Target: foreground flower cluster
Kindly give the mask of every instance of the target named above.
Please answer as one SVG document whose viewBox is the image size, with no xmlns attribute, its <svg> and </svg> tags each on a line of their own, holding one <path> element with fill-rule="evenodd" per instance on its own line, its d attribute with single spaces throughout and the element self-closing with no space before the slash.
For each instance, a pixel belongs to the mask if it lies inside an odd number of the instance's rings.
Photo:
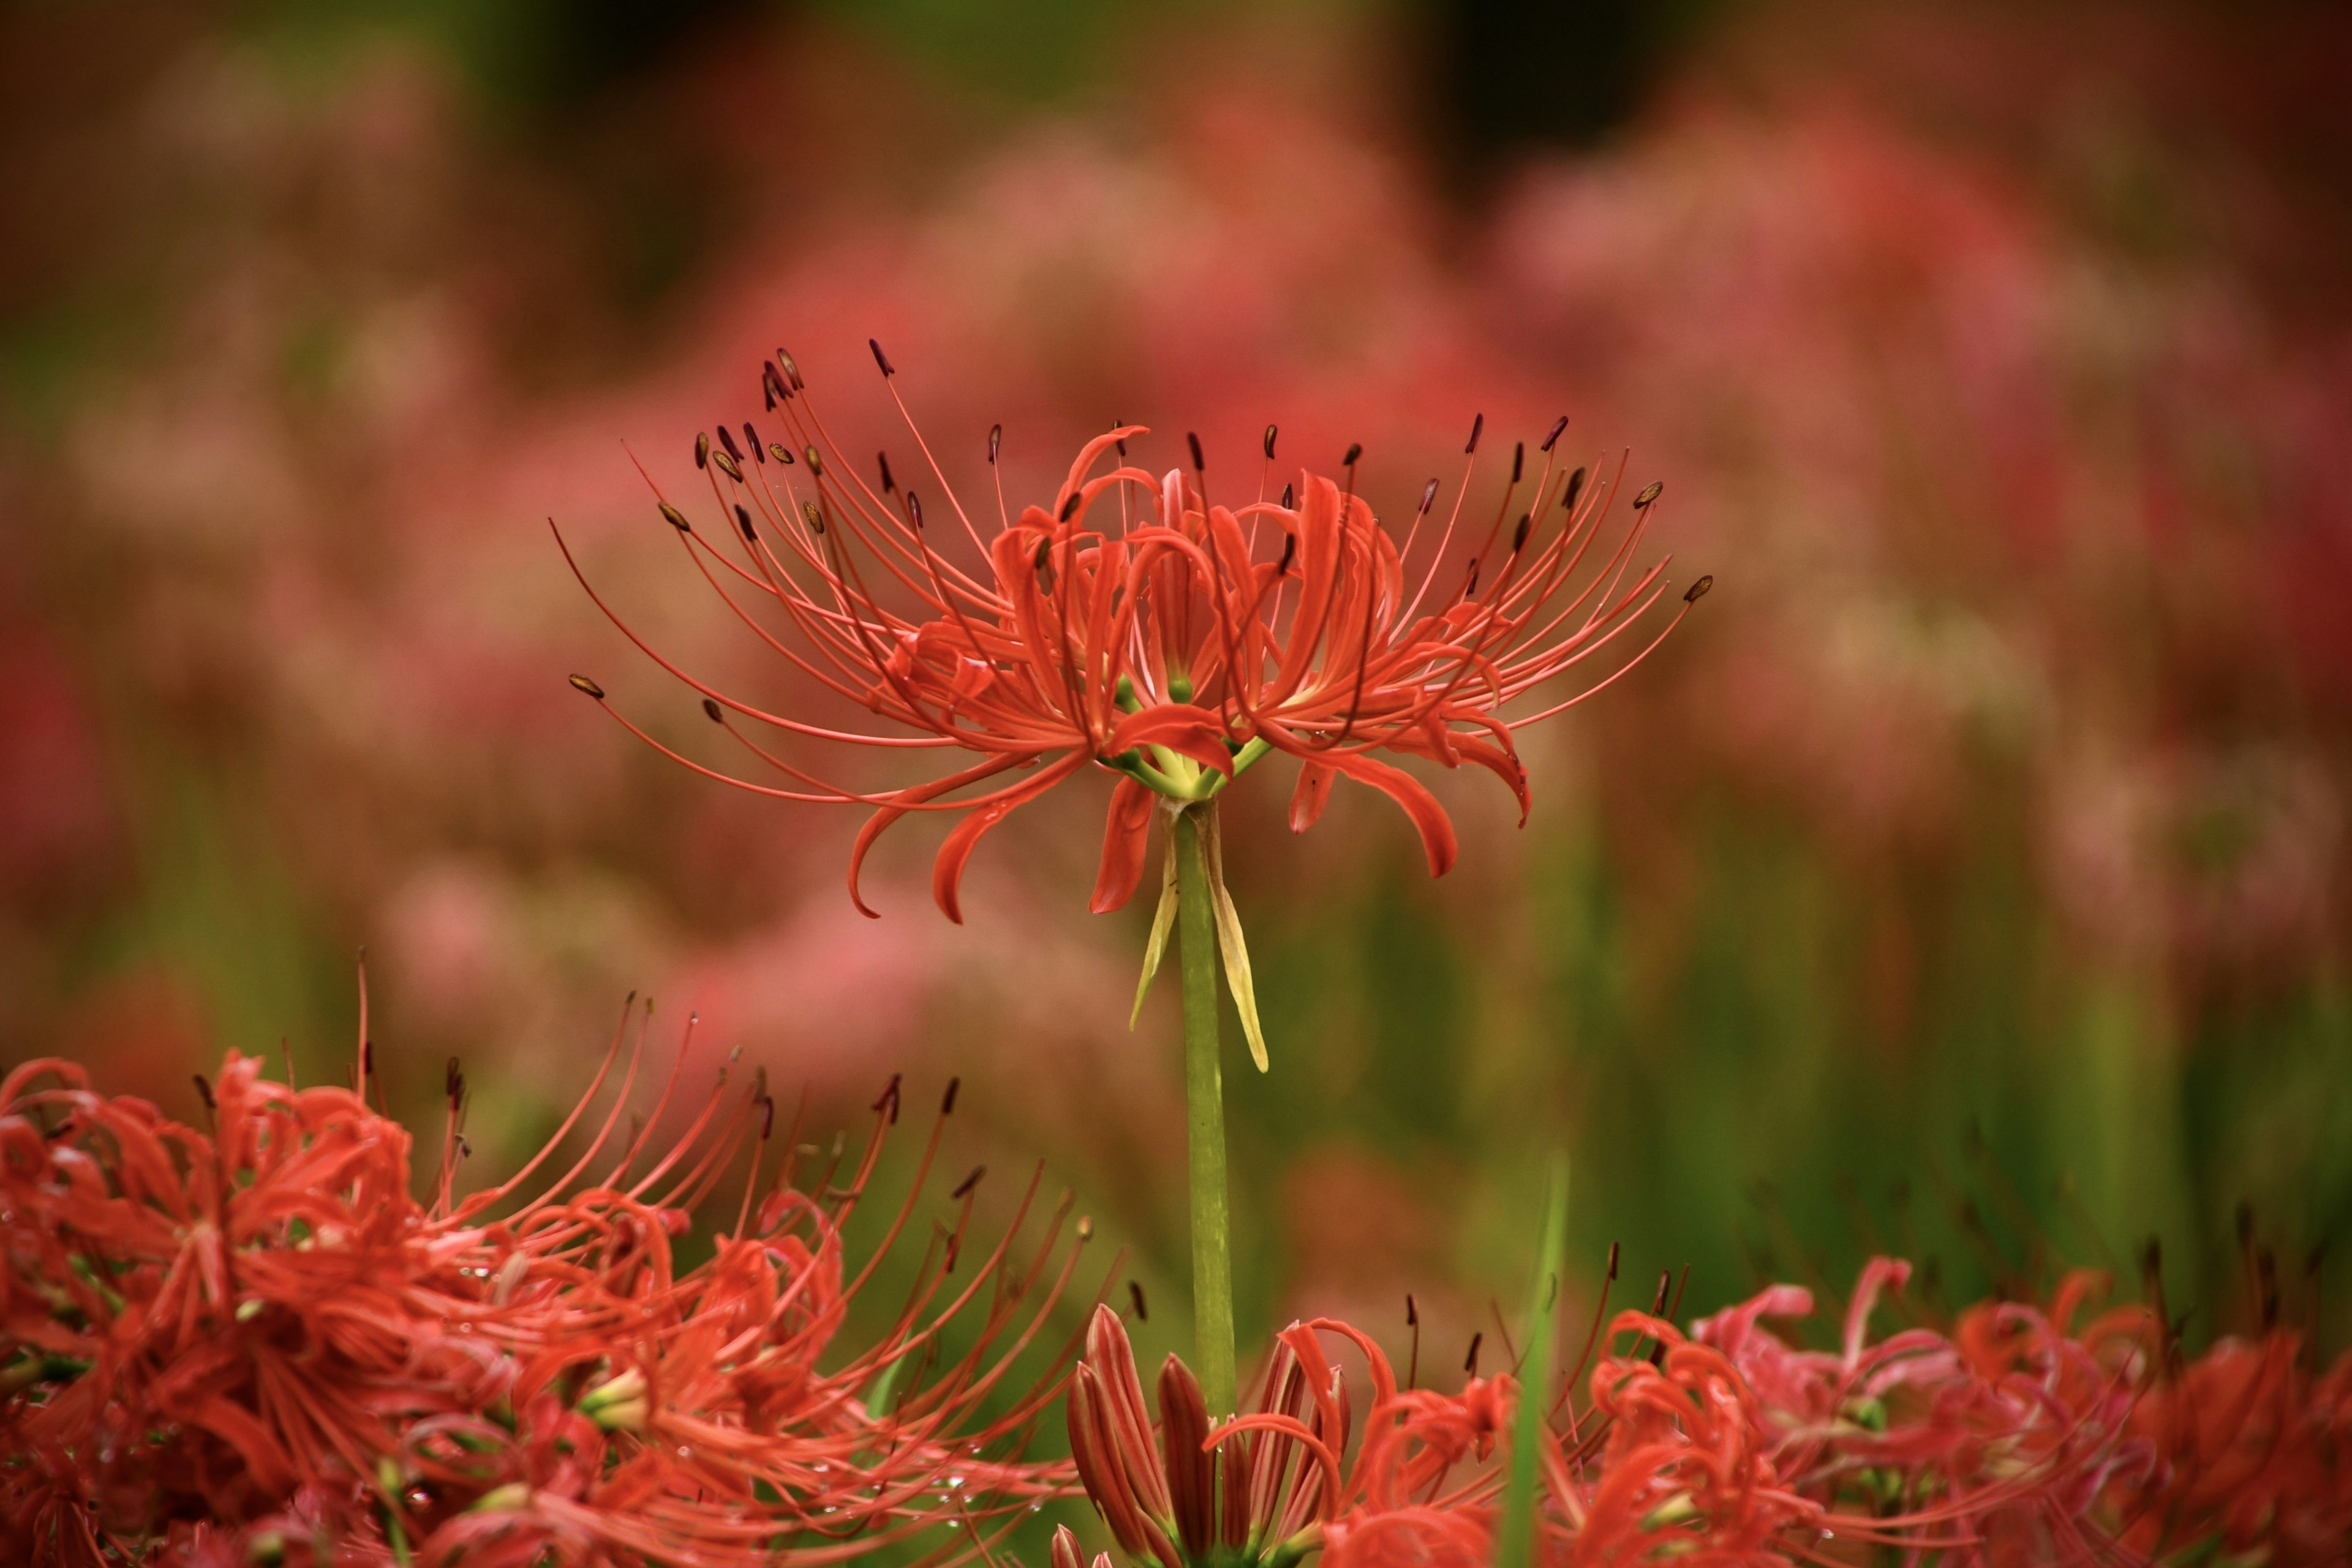
<svg viewBox="0 0 2352 1568">
<path fill-rule="evenodd" d="M 897 1542 L 958 1555 L 1066 1484 L 1066 1468 L 1023 1460 L 1025 1439 L 1059 1391 L 1069 1345 L 1025 1386 L 1011 1377 L 1071 1279 L 1079 1247 L 1062 1244 L 1066 1203 L 1027 1244 L 1019 1221 L 987 1252 L 965 1243 L 974 1172 L 955 1226 L 939 1227 L 907 1301 L 877 1342 L 845 1350 L 836 1333 L 881 1254 L 853 1271 L 839 1236 L 900 1106 L 894 1079 L 855 1164 L 785 1139 L 781 1161 L 761 1158 L 780 1130 L 762 1084 L 709 1093 L 682 1137 L 652 1143 L 681 1086 L 675 1068 L 640 1125 L 617 1136 L 644 1059 L 643 1017 L 625 1055 L 618 1035 L 589 1093 L 549 1145 L 505 1184 L 453 1202 L 465 1084 L 451 1066 L 448 1120 L 429 1204 L 413 1198 L 409 1135 L 372 1105 L 366 1049 L 354 1088 L 282 1085 L 232 1053 L 215 1085 L 199 1078 L 205 1127 L 173 1122 L 143 1100 L 100 1096 L 73 1063 L 35 1061 L 0 1082 L 0 1560 L 47 1563 L 825 1563 Z M 750 1144 L 753 1171 L 708 1262 L 677 1269 L 671 1248 Z M 567 1171 L 533 1190 L 523 1185 L 551 1159 L 622 1062 L 612 1108 Z M 938 1146 L 937 1130 L 884 1247 L 906 1226 Z"/>
<path fill-rule="evenodd" d="M 1811 1292 L 1778 1286 L 1683 1331 L 1650 1312 L 1620 1312 L 1578 1401 L 1574 1373 L 1553 1397 L 1540 1453 L 1539 1556 L 1554 1564 L 1927 1562 L 1952 1564 L 2137 1563 L 2338 1563 L 2352 1553 L 2352 1355 L 2314 1378 L 2295 1334 L 2274 1328 L 2255 1344 L 2230 1339 L 2183 1365 L 2146 1308 L 2121 1307 L 2076 1328 L 2071 1321 L 2099 1280 L 2071 1276 L 2048 1308 L 1990 1302 L 1966 1310 L 1949 1333 L 1911 1327 L 1874 1342 L 1869 1320 L 1910 1268 L 1883 1258 L 1866 1267 L 1850 1303 L 1839 1350 L 1800 1351 L 1760 1323 L 1812 1315 Z M 1319 1549 L 1328 1568 L 1480 1568 L 1494 1562 L 1516 1380 L 1472 1376 L 1454 1394 L 1401 1386 L 1384 1353 L 1359 1330 L 1325 1319 L 1283 1332 L 1249 1414 L 1212 1429 L 1190 1372 L 1171 1355 L 1160 1373 L 1157 1435 L 1119 1320 L 1099 1309 L 1067 1403 L 1071 1443 L 1083 1482 L 1121 1549 L 1139 1568 L 1291 1564 Z M 1371 1403 L 1351 1454 L 1349 1383 L 1328 1352 L 1351 1347 L 1365 1361 Z M 1064 1530 L 1054 1542 L 1055 1568 L 1082 1568 L 1076 1538 Z"/>
<path fill-rule="evenodd" d="M 656 1151 L 642 1128 L 616 1135 L 643 1062 L 642 1026 L 549 1146 L 505 1184 L 453 1202 L 465 1087 L 456 1072 L 431 1203 L 413 1199 L 409 1137 L 357 1088 L 290 1088 L 232 1054 L 194 1128 L 136 1099 L 100 1096 L 71 1063 L 33 1062 L 0 1086 L 0 1552 L 10 1562 L 86 1564 L 829 1564 L 899 1543 L 909 1559 L 1004 1558 L 999 1537 L 1037 1503 L 1073 1490 L 1073 1466 L 1025 1458 L 1027 1439 L 1062 1395 L 1076 1478 L 1136 1568 L 1286 1568 L 1318 1552 L 1332 1568 L 1493 1563 L 1518 1384 L 1507 1370 L 1444 1393 L 1401 1381 L 1370 1336 L 1330 1319 L 1286 1329 L 1238 1418 L 1215 1422 L 1190 1370 L 1171 1355 L 1160 1371 L 1156 1423 L 1118 1316 L 1097 1307 L 1073 1375 L 1065 1345 L 1024 1384 L 1009 1376 L 1064 1296 L 1077 1258 L 1056 1213 L 1036 1242 L 967 1254 L 968 1179 L 888 1332 L 862 1349 L 839 1344 L 845 1308 L 876 1267 L 848 1268 L 840 1235 L 900 1105 L 895 1080 L 854 1163 L 801 1172 L 809 1144 L 759 1161 L 709 1262 L 677 1270 L 670 1248 L 742 1150 L 774 1141 L 773 1107 L 761 1085 L 710 1095 L 684 1134 Z M 1541 1438 L 1537 1541 L 1546 1563 L 2340 1563 L 2352 1546 L 2352 1356 L 2319 1374 L 2295 1333 L 2279 1327 L 2184 1359 L 2158 1310 L 2134 1304 L 2081 1319 L 2104 1281 L 2071 1275 L 2044 1306 L 1999 1301 L 1874 1338 L 1874 1317 L 1906 1314 L 1907 1264 L 1876 1258 L 1862 1273 L 1833 1350 L 1801 1350 L 1768 1326 L 1813 1316 L 1811 1292 L 1780 1285 L 1682 1331 L 1655 1312 L 1595 1310 L 1580 1362 L 1551 1393 Z M 575 1128 L 587 1146 L 561 1176 L 524 1190 Z M 1083 1568 L 1077 1537 L 1064 1528 L 1051 1545 L 1055 1568 Z M 617 1076 L 614 1110 L 590 1132 L 587 1106 Z M 659 1125 L 680 1084 L 674 1069 L 644 1125 Z"/>
</svg>

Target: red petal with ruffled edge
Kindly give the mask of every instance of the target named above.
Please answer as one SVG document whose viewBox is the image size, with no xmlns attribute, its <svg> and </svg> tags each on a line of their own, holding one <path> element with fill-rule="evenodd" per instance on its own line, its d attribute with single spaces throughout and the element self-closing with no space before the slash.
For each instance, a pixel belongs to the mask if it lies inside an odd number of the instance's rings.
<svg viewBox="0 0 2352 1568">
<path fill-rule="evenodd" d="M 935 902 L 952 922 L 962 924 L 959 896 L 961 879 L 971 854 L 982 837 L 1015 808 L 1036 797 L 1090 761 L 1085 753 L 1075 752 L 1042 770 L 1028 784 L 967 816 L 947 837 L 934 862 L 932 890 Z"/>
<path fill-rule="evenodd" d="M 1092 913 L 1106 913 L 1123 908 L 1138 889 L 1145 865 L 1155 793 L 1134 779 L 1122 779 L 1117 785 L 1108 813 L 1102 858 L 1091 905 Z"/>
<path fill-rule="evenodd" d="M 1304 764 L 1294 791 L 1289 809 L 1289 822 L 1293 833 L 1305 833 L 1317 822 L 1324 810 L 1339 774 L 1336 770 L 1326 764 L 1310 761 Z"/>
</svg>

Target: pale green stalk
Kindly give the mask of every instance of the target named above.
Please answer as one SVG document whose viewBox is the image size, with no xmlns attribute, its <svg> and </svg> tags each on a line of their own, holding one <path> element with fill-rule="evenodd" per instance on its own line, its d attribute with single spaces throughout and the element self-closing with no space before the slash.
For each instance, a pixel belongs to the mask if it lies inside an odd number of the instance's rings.
<svg viewBox="0 0 2352 1568">
<path fill-rule="evenodd" d="M 1178 921 L 1181 966 L 1196 1366 L 1209 1414 L 1217 1420 L 1231 1415 L 1236 1408 L 1235 1346 L 1233 1307 L 1230 1206 L 1223 1107 L 1218 995 L 1219 954 L 1216 921 L 1197 812 L 1214 808 L 1206 805 L 1179 812 L 1172 826 L 1178 872 Z"/>
</svg>

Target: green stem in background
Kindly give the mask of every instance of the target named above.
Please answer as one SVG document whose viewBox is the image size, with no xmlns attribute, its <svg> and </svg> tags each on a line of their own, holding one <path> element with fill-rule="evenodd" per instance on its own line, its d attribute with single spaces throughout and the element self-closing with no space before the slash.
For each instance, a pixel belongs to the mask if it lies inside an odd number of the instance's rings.
<svg viewBox="0 0 2352 1568">
<path fill-rule="evenodd" d="M 1551 1161 L 1538 1265 L 1530 1291 L 1528 1318 L 1528 1348 L 1523 1362 L 1507 1485 L 1496 1568 L 1527 1568 L 1535 1562 L 1536 1496 L 1540 1463 L 1540 1445 L 1547 1422 L 1569 1193 L 1569 1163 L 1563 1155 Z"/>
<path fill-rule="evenodd" d="M 1232 1280 L 1230 1206 L 1223 1107 L 1218 995 L 1218 937 L 1198 813 L 1215 809 L 1206 805 L 1177 813 L 1172 826 L 1178 871 L 1178 915 L 1181 968 L 1196 1364 L 1209 1414 L 1217 1420 L 1234 1414 L 1237 1400 Z"/>
</svg>

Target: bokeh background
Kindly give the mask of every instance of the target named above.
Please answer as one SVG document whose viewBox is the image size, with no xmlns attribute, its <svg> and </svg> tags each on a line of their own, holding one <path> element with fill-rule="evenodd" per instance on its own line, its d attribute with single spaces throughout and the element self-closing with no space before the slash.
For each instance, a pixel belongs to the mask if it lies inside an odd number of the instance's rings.
<svg viewBox="0 0 2352 1568">
<path fill-rule="evenodd" d="M 1366 490 L 1402 512 L 1483 411 L 1495 438 L 1534 437 L 1565 410 L 1579 455 L 1631 448 L 1634 479 L 1665 479 L 1659 540 L 1716 592 L 1635 677 L 1526 740 L 1538 799 L 1525 830 L 1490 778 L 1441 778 L 1465 852 L 1433 883 L 1402 818 L 1361 790 L 1294 839 L 1284 778 L 1248 779 L 1225 811 L 1276 1066 L 1230 1076 L 1245 1330 L 1336 1309 L 1399 1344 L 1413 1290 L 1441 1366 L 1522 1287 L 1547 1153 L 1572 1153 L 1577 1303 L 1620 1240 L 1632 1299 L 1688 1265 L 1685 1316 L 1785 1277 L 1830 1287 L 1882 1247 L 1926 1263 L 1916 1311 L 2099 1265 L 2131 1292 L 2151 1236 L 2193 1341 L 2250 1322 L 2249 1256 L 2274 1252 L 2289 1312 L 2339 1347 L 2352 1324 L 2352 1006 L 2346 974 L 2352 652 L 2352 26 L 2339 7 L 2231 4 L 1929 5 L 1766 0 L 1217 4 L 1203 0 L 89 4 L 0 10 L 0 1058 L 68 1055 L 181 1116 L 221 1050 L 286 1051 L 310 1079 L 345 1070 L 364 944 L 377 1049 L 394 1099 L 425 1123 L 452 1054 L 468 1069 L 475 1167 L 505 1168 L 584 1086 L 628 990 L 657 996 L 657 1049 L 740 1050 L 810 1096 L 812 1129 L 855 1122 L 892 1070 L 919 1104 L 964 1079 L 946 1160 L 1069 1185 L 1184 1341 L 1181 1097 L 1172 994 L 1123 1026 L 1149 910 L 1086 913 L 1107 787 L 1076 786 L 990 837 L 951 928 L 926 897 L 935 823 L 902 826 L 868 875 L 884 921 L 857 918 L 841 887 L 854 814 L 753 801 L 662 763 L 565 689 L 582 668 L 663 735 L 707 744 L 690 697 L 625 647 L 564 572 L 549 515 L 648 635 L 747 694 L 786 687 L 678 558 L 628 461 L 678 478 L 697 428 L 756 414 L 758 358 L 788 343 L 852 448 L 893 438 L 864 342 L 878 334 L 950 470 L 975 482 L 992 421 L 1017 493 L 1046 489 L 1083 437 L 1126 417 L 1239 468 L 1275 420 L 1287 458 L 1328 467 L 1362 440 Z"/>
</svg>

